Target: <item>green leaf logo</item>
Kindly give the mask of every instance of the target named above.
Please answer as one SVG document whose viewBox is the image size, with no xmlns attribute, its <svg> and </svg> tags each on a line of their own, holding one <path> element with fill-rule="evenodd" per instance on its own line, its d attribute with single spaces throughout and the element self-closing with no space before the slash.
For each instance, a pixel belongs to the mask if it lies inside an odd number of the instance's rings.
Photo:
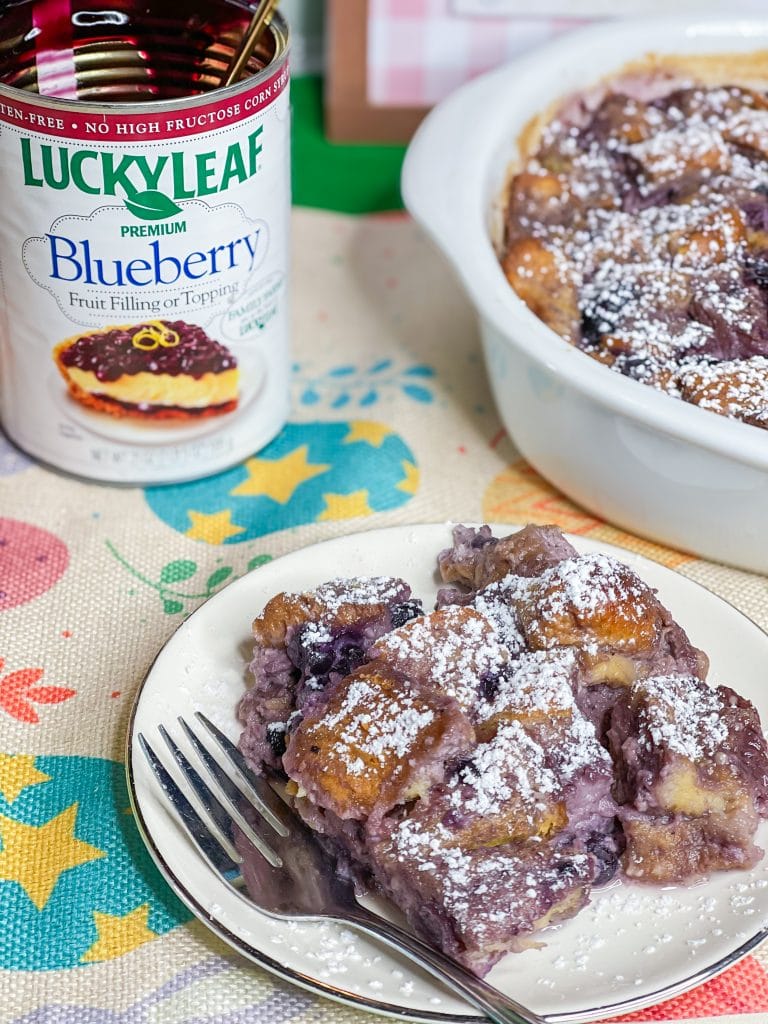
<svg viewBox="0 0 768 1024">
<path fill-rule="evenodd" d="M 181 212 L 181 208 L 171 199 L 163 193 L 155 190 L 148 190 L 136 193 L 124 199 L 125 207 L 136 217 L 146 220 L 156 220 L 165 219 Z"/>
</svg>

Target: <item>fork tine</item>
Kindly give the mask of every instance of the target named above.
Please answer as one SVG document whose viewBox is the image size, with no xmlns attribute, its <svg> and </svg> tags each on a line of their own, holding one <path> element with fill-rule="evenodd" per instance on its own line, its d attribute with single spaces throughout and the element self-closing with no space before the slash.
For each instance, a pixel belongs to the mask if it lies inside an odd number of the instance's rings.
<svg viewBox="0 0 768 1024">
<path fill-rule="evenodd" d="M 233 820 L 246 837 L 270 865 L 277 868 L 282 866 L 282 860 L 257 833 L 243 816 L 229 790 L 239 793 L 235 787 L 225 785 L 222 778 L 223 773 L 216 773 L 215 777 L 221 786 L 223 795 L 229 805 L 225 807 L 175 742 L 165 727 L 161 723 L 159 730 L 171 753 L 184 774 L 187 781 L 200 799 L 216 828 L 218 842 L 231 844 L 230 831 Z M 202 745 L 195 744 L 199 751 Z"/>
<path fill-rule="evenodd" d="M 242 786 L 237 779 L 230 779 L 247 798 L 256 801 L 257 807 L 268 822 L 282 837 L 287 838 L 295 821 L 295 813 L 291 810 L 274 790 L 265 777 L 256 775 L 246 762 L 242 754 L 223 732 L 200 711 L 196 711 L 195 716 L 216 741 L 225 755 L 242 776 Z"/>
<path fill-rule="evenodd" d="M 223 845 L 211 833 L 209 826 L 204 822 L 163 764 L 143 734 L 139 733 L 137 738 L 151 768 L 164 793 L 175 811 L 177 817 L 195 844 L 214 869 L 228 881 L 233 873 L 239 873 L 240 856 L 231 844 Z"/>
</svg>

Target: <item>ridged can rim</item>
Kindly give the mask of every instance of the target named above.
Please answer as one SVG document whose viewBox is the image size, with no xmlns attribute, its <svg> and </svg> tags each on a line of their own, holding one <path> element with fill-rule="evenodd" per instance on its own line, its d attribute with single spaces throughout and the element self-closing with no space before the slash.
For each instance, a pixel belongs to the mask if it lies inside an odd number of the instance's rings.
<svg viewBox="0 0 768 1024">
<path fill-rule="evenodd" d="M 220 87 L 183 97 L 161 100 L 147 100 L 143 98 L 134 101 L 100 102 L 66 99 L 17 88 L 0 82 L 0 98 L 32 105 L 47 109 L 81 113 L 108 114 L 165 113 L 208 105 L 213 101 L 235 98 L 250 91 L 267 80 L 287 61 L 290 50 L 290 32 L 285 18 L 279 11 L 275 11 L 268 27 L 275 42 L 275 53 L 269 62 L 257 73 L 247 75 L 243 80 L 226 87 Z"/>
</svg>

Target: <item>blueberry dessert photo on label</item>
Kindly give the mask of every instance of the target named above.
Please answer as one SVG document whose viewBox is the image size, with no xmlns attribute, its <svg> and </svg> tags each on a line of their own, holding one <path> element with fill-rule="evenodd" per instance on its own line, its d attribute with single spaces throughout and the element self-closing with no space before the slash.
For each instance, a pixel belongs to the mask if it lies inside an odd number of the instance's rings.
<svg viewBox="0 0 768 1024">
<path fill-rule="evenodd" d="M 729 686 L 708 683 L 709 660 L 636 571 L 610 553 L 579 553 L 557 527 L 529 525 L 503 538 L 487 528 L 455 527 L 452 546 L 436 555 L 441 586 L 433 609 L 425 608 L 405 579 L 387 576 L 336 578 L 303 593 L 282 592 L 271 597 L 254 620 L 250 686 L 239 700 L 240 748 L 251 768 L 280 779 L 297 813 L 314 830 L 339 871 L 357 879 L 362 889 L 391 900 L 418 933 L 481 977 L 506 954 L 542 945 L 542 931 L 579 913 L 606 882 L 684 887 L 722 871 L 751 869 L 764 854 L 754 841 L 759 824 L 768 817 L 768 750 L 756 708 Z"/>
<path fill-rule="evenodd" d="M 54 359 L 73 399 L 90 409 L 117 417 L 132 417 L 144 420 L 195 420 L 234 411 L 238 403 L 239 372 L 236 359 L 226 346 L 208 336 L 201 327 L 181 321 L 154 320 L 134 325 L 107 327 L 98 331 L 89 331 L 64 341 L 54 349 Z"/>
</svg>

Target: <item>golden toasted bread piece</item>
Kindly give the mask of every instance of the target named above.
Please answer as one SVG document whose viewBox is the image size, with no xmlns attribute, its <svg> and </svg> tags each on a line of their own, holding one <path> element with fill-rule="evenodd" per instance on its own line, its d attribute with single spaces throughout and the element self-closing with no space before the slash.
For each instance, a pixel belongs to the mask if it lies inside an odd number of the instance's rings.
<svg viewBox="0 0 768 1024">
<path fill-rule="evenodd" d="M 768 113 L 765 108 L 765 98 L 756 95 L 757 103 L 754 107 L 746 106 L 733 114 L 723 131 L 723 138 L 741 150 L 750 150 L 764 158 L 768 158 Z"/>
<path fill-rule="evenodd" d="M 503 722 L 518 721 L 525 727 L 547 723 L 557 720 L 571 721 L 574 708 L 574 680 L 577 669 L 577 658 L 571 650 L 526 652 L 509 665 L 506 671 L 478 706 L 477 734 L 480 740 L 491 740 Z"/>
<path fill-rule="evenodd" d="M 549 570 L 530 586 L 518 609 L 522 629 L 530 647 L 535 650 L 545 650 L 560 646 L 598 646 L 635 653 L 650 649 L 656 640 L 662 621 L 662 609 L 652 590 L 627 566 L 606 555 L 585 555 L 561 563 Z"/>
<path fill-rule="evenodd" d="M 553 174 L 543 170 L 538 172 L 524 171 L 515 176 L 512 182 L 510 192 L 512 199 L 519 202 L 531 199 L 539 203 L 545 203 L 560 199 L 565 189 L 566 180 L 564 176 Z"/>
<path fill-rule="evenodd" d="M 616 767 L 615 791 L 626 838 L 625 869 L 630 876 L 652 881 L 683 881 L 711 870 L 749 865 L 755 861 L 754 833 L 765 801 L 766 766 L 765 746 L 754 706 L 726 687 L 711 688 L 695 676 L 678 674 L 637 681 L 616 703 L 608 736 Z"/>
<path fill-rule="evenodd" d="M 345 819 L 368 819 L 370 824 L 393 807 L 423 794 L 433 780 L 442 778 L 444 762 L 469 750 L 475 741 L 474 729 L 454 699 L 433 689 L 411 682 L 400 672 L 380 662 L 366 664 L 339 682 L 320 709 L 307 715 L 289 736 L 282 764 L 287 774 L 314 803 Z"/>
<path fill-rule="evenodd" d="M 465 712 L 473 714 L 485 680 L 498 677 L 508 659 L 508 650 L 499 642 L 495 629 L 485 616 L 473 608 L 464 606 L 448 606 L 413 620 L 380 638 L 370 651 L 370 657 L 416 680 L 433 685 L 456 699 Z"/>
<path fill-rule="evenodd" d="M 313 591 L 302 593 L 283 592 L 276 595 L 267 603 L 261 614 L 253 621 L 252 628 L 255 640 L 266 647 L 279 647 L 285 644 L 286 631 L 312 621 L 321 621 L 330 628 L 341 629 L 350 626 L 360 626 L 366 620 L 373 620 L 387 614 L 391 603 L 405 591 L 411 593 L 402 580 L 392 577 L 373 577 L 339 578 L 323 584 Z"/>
<path fill-rule="evenodd" d="M 704 217 L 695 219 L 690 230 L 674 232 L 669 243 L 669 251 L 673 258 L 675 267 L 690 269 L 703 269 L 722 262 L 733 256 L 745 238 L 746 226 L 742 212 L 735 206 L 720 208 Z"/>
<path fill-rule="evenodd" d="M 678 881 L 689 881 L 706 875 L 715 870 L 744 869 L 752 866 L 760 859 L 761 851 L 750 842 L 744 843 L 743 828 L 736 829 L 739 841 L 733 842 L 727 828 L 718 828 L 717 823 L 705 818 L 673 818 L 666 819 L 632 820 L 623 822 L 627 848 L 622 860 L 623 868 L 626 876 L 640 881 L 662 884 Z M 756 823 L 750 819 L 749 830 L 753 831 Z"/>
<path fill-rule="evenodd" d="M 768 358 L 756 356 L 749 359 L 727 361 L 713 365 L 704 365 L 681 373 L 678 379 L 681 396 L 687 401 L 725 416 L 739 419 L 756 426 L 768 427 Z"/>
<path fill-rule="evenodd" d="M 694 179 L 729 172 L 733 160 L 728 149 L 715 135 L 704 139 L 700 127 L 683 128 L 675 127 L 669 130 L 658 132 L 649 138 L 629 146 L 627 151 L 639 166 L 643 182 L 654 188 L 673 183 L 677 185 L 688 176 Z"/>
<path fill-rule="evenodd" d="M 305 593 L 301 594 L 284 592 L 276 595 L 268 601 L 262 612 L 252 623 L 252 632 L 257 643 L 270 648 L 284 646 L 287 629 L 321 618 L 322 604 L 313 593 Z"/>
<path fill-rule="evenodd" d="M 563 337 L 574 339 L 575 326 L 579 321 L 579 308 L 577 291 L 566 270 L 553 251 L 537 239 L 529 237 L 513 241 L 505 251 L 502 262 L 504 272 L 511 286 L 532 312 Z"/>
<path fill-rule="evenodd" d="M 744 753 L 752 754 L 747 729 L 754 727 L 754 709 L 730 704 L 730 691 L 725 688 L 712 688 L 696 677 L 679 674 L 637 681 L 615 706 L 610 736 L 615 750 L 617 766 L 617 791 L 622 800 L 639 801 L 643 808 L 658 814 L 681 814 L 692 817 L 738 813 L 747 805 L 748 783 L 744 775 Z"/>
</svg>

